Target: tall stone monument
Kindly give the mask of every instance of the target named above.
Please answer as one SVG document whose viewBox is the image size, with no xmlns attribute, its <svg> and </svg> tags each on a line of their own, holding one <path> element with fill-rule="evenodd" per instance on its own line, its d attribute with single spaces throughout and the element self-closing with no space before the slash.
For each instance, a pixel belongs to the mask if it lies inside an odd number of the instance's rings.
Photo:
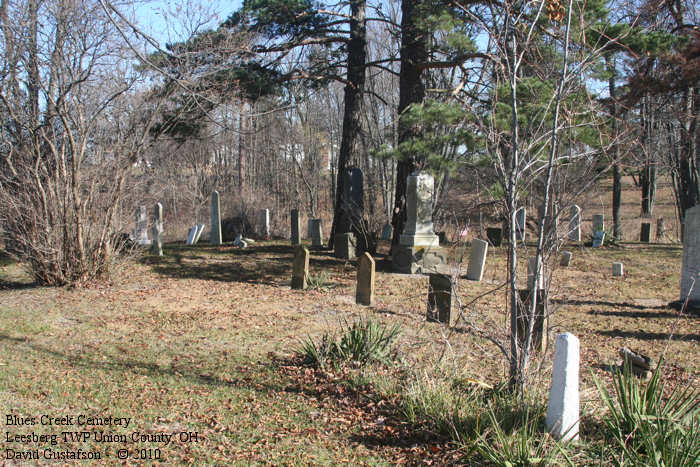
<svg viewBox="0 0 700 467">
<path fill-rule="evenodd" d="M 215 190 L 212 194 L 211 201 L 211 224 L 210 243 L 213 245 L 221 245 L 222 241 L 221 223 L 220 210 L 220 201 L 219 192 Z"/>
<path fill-rule="evenodd" d="M 364 252 L 360 257 L 358 262 L 356 296 L 356 303 L 361 305 L 370 306 L 374 304 L 375 287 L 374 283 L 375 279 L 375 262 L 371 255 L 367 252 Z"/>
<path fill-rule="evenodd" d="M 581 208 L 577 205 L 573 205 L 570 209 L 569 229 L 569 233 L 568 237 L 570 241 L 577 242 L 581 242 Z"/>
<path fill-rule="evenodd" d="M 364 200 L 363 181 L 363 175 L 361 169 L 357 168 L 348 168 L 344 175 L 344 182 L 343 199 L 340 214 L 336 228 L 334 240 L 334 256 L 338 258 L 347 259 L 353 259 L 355 256 L 355 247 L 358 246 L 358 239 L 363 239 L 368 233 L 362 231 L 363 227 Z M 359 249 L 364 252 L 364 247 Z"/>
<path fill-rule="evenodd" d="M 299 209 L 292 209 L 290 214 L 291 222 L 291 244 L 294 246 L 301 244 L 301 227 L 299 213 Z"/>
<path fill-rule="evenodd" d="M 700 205 L 696 205 L 686 211 L 684 224 L 683 241 L 682 275 L 680 289 L 680 301 L 683 302 L 688 298 L 689 305 L 697 308 L 700 304 L 700 276 L 698 275 L 700 271 Z"/>
<path fill-rule="evenodd" d="M 579 397 L 579 378 L 580 346 L 578 338 L 569 332 L 557 335 L 555 343 L 554 362 L 552 374 L 552 381 L 545 422 L 548 431 L 557 439 L 564 441 L 578 439 L 579 433 L 580 406 Z"/>
<path fill-rule="evenodd" d="M 303 290 L 307 288 L 307 282 L 309 271 L 309 250 L 300 245 L 295 248 L 295 255 L 293 265 L 291 288 Z"/>
<path fill-rule="evenodd" d="M 162 244 L 163 222 L 163 209 L 161 203 L 156 203 L 154 210 L 154 224 L 152 230 L 153 240 L 152 251 L 154 255 L 159 256 L 163 256 Z"/>
<path fill-rule="evenodd" d="M 260 235 L 265 239 L 270 239 L 270 214 L 269 209 L 262 209 L 260 212 Z"/>
<path fill-rule="evenodd" d="M 434 187 L 434 178 L 426 173 L 415 172 L 407 178 L 407 197 L 406 210 L 407 218 L 403 233 L 400 235 L 399 244 L 393 248 L 392 269 L 396 272 L 412 274 L 435 272 L 435 267 L 446 263 L 447 256 L 445 251 L 439 246 L 438 236 L 433 232 L 432 213 L 432 198 Z"/>
<path fill-rule="evenodd" d="M 312 242 L 312 246 L 316 248 L 322 248 L 323 244 L 322 220 L 319 218 L 316 219 L 311 219 L 309 222 L 309 226 L 310 234 Z"/>
</svg>

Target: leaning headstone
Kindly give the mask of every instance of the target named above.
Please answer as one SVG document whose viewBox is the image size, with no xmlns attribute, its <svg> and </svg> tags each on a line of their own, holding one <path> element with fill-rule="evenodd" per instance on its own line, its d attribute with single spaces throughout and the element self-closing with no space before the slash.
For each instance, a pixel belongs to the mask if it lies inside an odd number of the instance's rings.
<svg viewBox="0 0 700 467">
<path fill-rule="evenodd" d="M 309 250 L 300 245 L 295 248 L 295 256 L 293 264 L 292 280 L 291 287 L 293 289 L 298 289 L 302 290 L 306 289 L 309 270 Z"/>
<path fill-rule="evenodd" d="M 385 224 L 382 230 L 381 239 L 387 241 L 392 241 L 393 229 L 392 224 L 388 223 L 386 224 Z"/>
<path fill-rule="evenodd" d="M 193 244 L 198 228 L 197 226 L 192 226 L 189 231 L 186 242 L 186 245 L 193 245 Z"/>
<path fill-rule="evenodd" d="M 219 192 L 215 190 L 212 194 L 211 201 L 211 213 L 210 218 L 211 222 L 210 243 L 213 245 L 221 245 L 222 241 L 221 223 L 220 208 L 220 199 Z"/>
<path fill-rule="evenodd" d="M 373 305 L 375 288 L 374 284 L 375 276 L 375 262 L 371 255 L 367 252 L 364 252 L 360 257 L 358 263 L 356 297 L 356 303 L 362 305 L 369 306 Z"/>
<path fill-rule="evenodd" d="M 523 206 L 516 211 L 515 216 L 515 221 L 516 241 L 525 241 L 526 237 L 526 210 Z"/>
<path fill-rule="evenodd" d="M 429 277 L 429 288 L 427 310 L 427 320 L 442 323 L 446 323 L 450 326 L 454 326 L 457 318 L 456 299 L 453 287 L 452 279 L 449 274 L 437 273 L 431 273 Z"/>
<path fill-rule="evenodd" d="M 619 352 L 623 360 L 622 365 L 628 367 L 634 375 L 638 376 L 644 379 L 650 379 L 652 375 L 652 368 L 654 364 L 653 360 L 649 357 L 624 347 L 622 347 Z"/>
<path fill-rule="evenodd" d="M 260 212 L 259 226 L 260 230 L 260 234 L 263 239 L 270 239 L 270 213 L 269 209 L 262 209 Z"/>
<path fill-rule="evenodd" d="M 152 229 L 153 240 L 152 251 L 154 255 L 159 256 L 163 256 L 162 242 L 163 224 L 163 209 L 161 203 L 156 203 L 154 210 L 154 225 Z"/>
<path fill-rule="evenodd" d="M 612 263 L 612 272 L 614 277 L 622 277 L 623 275 L 623 263 L 619 262 L 616 262 Z"/>
<path fill-rule="evenodd" d="M 473 239 L 471 246 L 470 256 L 467 273 L 467 279 L 475 281 L 481 281 L 483 277 L 484 269 L 488 248 L 488 242 L 478 239 Z"/>
<path fill-rule="evenodd" d="M 643 222 L 642 224 L 641 222 L 640 238 L 640 242 L 646 243 L 650 243 L 651 233 L 651 223 L 647 222 Z"/>
<path fill-rule="evenodd" d="M 196 227 L 197 230 L 196 231 L 195 236 L 193 242 L 194 245 L 196 245 L 200 239 L 201 236 L 205 227 L 204 224 L 198 224 Z"/>
<path fill-rule="evenodd" d="M 657 242 L 662 241 L 665 235 L 665 230 L 664 219 L 660 216 L 657 220 L 656 240 Z"/>
<path fill-rule="evenodd" d="M 135 228 L 133 236 L 134 242 L 142 246 L 150 245 L 152 243 L 148 237 L 147 226 L 148 224 L 147 219 L 146 208 L 143 206 L 139 206 L 135 213 L 136 222 L 135 223 Z"/>
<path fill-rule="evenodd" d="M 683 237 L 683 247 L 682 274 L 680 290 L 680 301 L 683 302 L 688 298 L 689 305 L 696 307 L 700 301 L 700 278 L 698 274 L 700 271 L 700 204 L 686 210 Z"/>
<path fill-rule="evenodd" d="M 569 235 L 568 237 L 570 241 L 577 242 L 581 242 L 581 208 L 577 205 L 575 205 L 570 208 L 569 231 Z"/>
<path fill-rule="evenodd" d="M 434 189 L 434 180 L 432 176 L 426 173 L 414 172 L 407 179 L 406 215 L 407 217 L 403 232 L 400 236 L 398 245 L 392 249 L 392 269 L 396 272 L 412 274 L 433 271 L 438 265 L 446 263 L 446 254 L 440 246 L 438 236 L 433 232 L 432 213 L 432 197 Z"/>
<path fill-rule="evenodd" d="M 594 232 L 593 242 L 592 243 L 592 247 L 596 248 L 602 246 L 604 242 L 605 236 L 605 232 L 601 230 Z"/>
<path fill-rule="evenodd" d="M 300 235 L 301 227 L 298 209 L 292 209 L 290 214 L 291 220 L 291 245 L 295 246 L 300 244 Z"/>
<path fill-rule="evenodd" d="M 312 219 L 308 222 L 310 222 L 310 231 L 312 243 L 313 247 L 319 248 L 323 246 L 322 219 Z"/>
<path fill-rule="evenodd" d="M 560 265 L 563 267 L 567 267 L 570 265 L 572 257 L 572 252 L 568 251 L 563 251 L 561 252 L 561 256 Z"/>
<path fill-rule="evenodd" d="M 602 214 L 595 214 L 592 218 L 592 223 L 593 231 L 594 235 L 596 232 L 603 231 L 605 230 L 604 223 L 604 215 Z"/>
<path fill-rule="evenodd" d="M 502 228 L 486 228 L 486 235 L 489 242 L 492 246 L 497 247 L 501 246 L 503 238 L 503 232 Z"/>
<path fill-rule="evenodd" d="M 531 290 L 537 289 L 538 290 L 544 289 L 544 273 L 543 271 L 544 267 L 542 263 L 540 265 L 539 271 L 537 271 L 537 266 L 536 257 L 528 257 L 528 289 Z M 534 279 L 537 274 L 537 280 Z"/>
<path fill-rule="evenodd" d="M 545 423 L 549 432 L 557 439 L 562 441 L 577 440 L 579 432 L 579 374 L 580 346 L 578 338 L 569 332 L 557 335 L 555 343 L 554 362 L 552 374 L 552 381 Z"/>
</svg>

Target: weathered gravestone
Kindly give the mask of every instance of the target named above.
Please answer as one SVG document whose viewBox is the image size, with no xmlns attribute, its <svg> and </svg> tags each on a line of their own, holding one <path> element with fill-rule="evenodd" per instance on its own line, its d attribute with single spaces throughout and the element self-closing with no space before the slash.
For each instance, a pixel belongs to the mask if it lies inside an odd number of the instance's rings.
<svg viewBox="0 0 700 467">
<path fill-rule="evenodd" d="M 211 223 L 210 242 L 213 245 L 221 245 L 222 241 L 221 223 L 220 208 L 220 199 L 219 192 L 215 190 L 212 194 L 211 199 L 211 212 L 210 219 Z"/>
<path fill-rule="evenodd" d="M 192 226 L 189 230 L 186 242 L 186 245 L 193 245 L 194 239 L 195 239 L 198 228 L 197 226 Z"/>
<path fill-rule="evenodd" d="M 427 320 L 430 321 L 448 324 L 450 326 L 454 326 L 457 319 L 456 298 L 454 293 L 452 279 L 449 274 L 437 273 L 431 273 L 429 277 L 429 288 L 427 308 Z"/>
<path fill-rule="evenodd" d="M 696 205 L 686 211 L 683 235 L 683 246 L 682 275 L 680 289 L 680 301 L 684 302 L 687 298 L 690 305 L 696 308 L 700 303 L 700 277 L 697 276 L 700 271 L 700 205 Z"/>
<path fill-rule="evenodd" d="M 392 268 L 395 272 L 412 274 L 433 271 L 438 265 L 446 263 L 446 253 L 439 245 L 438 236 L 433 232 L 432 213 L 432 198 L 434 187 L 434 178 L 426 173 L 415 172 L 407 177 L 407 193 L 406 212 L 407 218 L 403 232 L 400 236 L 399 243 L 392 250 Z"/>
<path fill-rule="evenodd" d="M 471 247 L 470 256 L 467 273 L 467 279 L 475 281 L 481 281 L 483 277 L 484 269 L 488 248 L 488 242 L 478 239 L 473 239 Z"/>
<path fill-rule="evenodd" d="M 269 209 L 263 209 L 260 211 L 259 228 L 260 236 L 264 239 L 270 239 L 270 213 Z"/>
<path fill-rule="evenodd" d="M 604 215 L 602 214 L 595 214 L 592 218 L 592 227 L 594 235 L 598 232 L 605 231 L 604 220 Z"/>
<path fill-rule="evenodd" d="M 381 239 L 387 241 L 392 241 L 393 229 L 392 224 L 388 223 L 383 226 L 383 227 L 381 235 Z"/>
<path fill-rule="evenodd" d="M 154 210 L 154 224 L 152 230 L 153 240 L 152 251 L 154 255 L 159 256 L 163 256 L 162 242 L 163 224 L 163 209 L 161 203 L 156 203 Z"/>
<path fill-rule="evenodd" d="M 619 262 L 616 262 L 612 263 L 612 272 L 614 277 L 622 277 L 623 275 L 623 263 Z"/>
<path fill-rule="evenodd" d="M 309 272 L 309 250 L 300 245 L 295 248 L 295 256 L 293 264 L 292 280 L 291 287 L 293 289 L 298 289 L 303 290 L 307 288 L 307 280 Z"/>
<path fill-rule="evenodd" d="M 561 256 L 560 265 L 563 267 L 567 267 L 570 265 L 572 258 L 572 252 L 568 251 L 563 251 L 561 252 Z"/>
<path fill-rule="evenodd" d="M 152 243 L 148 237 L 147 226 L 148 225 L 146 209 L 144 206 L 140 206 L 136 209 L 135 216 L 136 220 L 135 225 L 135 229 L 133 235 L 133 239 L 136 244 L 143 246 L 149 245 Z"/>
<path fill-rule="evenodd" d="M 362 232 L 364 224 L 363 220 L 364 204 L 363 175 L 359 168 L 348 168 L 344 175 L 344 185 L 341 212 L 340 213 L 334 239 L 334 256 L 338 258 L 347 259 L 353 259 L 356 253 L 356 249 L 358 245 L 358 234 L 368 235 L 368 232 Z M 360 251 L 364 251 L 363 247 Z"/>
<path fill-rule="evenodd" d="M 502 228 L 486 228 L 486 235 L 489 242 L 492 246 L 497 247 L 501 246 L 503 238 L 503 232 Z"/>
<path fill-rule="evenodd" d="M 291 222 L 291 245 L 295 246 L 300 244 L 300 233 L 301 227 L 298 209 L 292 209 L 290 214 Z"/>
<path fill-rule="evenodd" d="M 320 219 L 312 219 L 308 222 L 310 222 L 310 231 L 312 243 L 313 247 L 319 248 L 323 246 L 322 220 Z"/>
<path fill-rule="evenodd" d="M 196 227 L 196 231 L 194 239 L 192 243 L 194 245 L 196 245 L 200 239 L 202 234 L 205 227 L 204 224 L 198 224 Z"/>
<path fill-rule="evenodd" d="M 545 423 L 549 432 L 557 439 L 564 441 L 578 439 L 579 429 L 579 374 L 580 346 L 578 338 L 569 332 L 557 335 L 555 343 L 554 362 L 552 374 L 552 379 Z"/>
<path fill-rule="evenodd" d="M 568 237 L 570 241 L 577 242 L 581 242 L 581 208 L 577 205 L 575 205 L 570 208 L 569 233 Z"/>
<path fill-rule="evenodd" d="M 523 206 L 516 211 L 515 216 L 515 227 L 516 241 L 525 241 L 526 237 L 526 210 Z"/>
<path fill-rule="evenodd" d="M 651 223 L 647 222 L 643 222 L 642 224 L 641 222 L 640 237 L 640 242 L 649 243 L 651 238 Z"/>
<path fill-rule="evenodd" d="M 602 246 L 604 242 L 605 236 L 605 232 L 600 230 L 594 233 L 593 241 L 592 243 L 592 247 L 596 248 Z"/>
<path fill-rule="evenodd" d="M 375 287 L 374 283 L 375 279 L 375 262 L 371 255 L 367 252 L 364 252 L 360 257 L 358 262 L 356 296 L 356 303 L 361 305 L 370 306 L 374 304 L 374 297 Z"/>
</svg>

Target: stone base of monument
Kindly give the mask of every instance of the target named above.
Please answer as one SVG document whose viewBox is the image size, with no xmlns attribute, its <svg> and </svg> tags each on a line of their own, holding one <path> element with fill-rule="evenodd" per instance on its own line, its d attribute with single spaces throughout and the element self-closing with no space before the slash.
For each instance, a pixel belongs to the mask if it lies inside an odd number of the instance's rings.
<svg viewBox="0 0 700 467">
<path fill-rule="evenodd" d="M 533 351 L 541 353 L 546 350 L 548 338 L 548 320 L 546 316 L 547 304 L 547 300 L 544 289 L 537 290 L 537 300 L 535 314 L 535 322 L 533 330 Z M 524 345 L 525 336 L 529 327 L 529 316 L 528 316 L 532 298 L 532 291 L 527 289 L 518 290 L 519 297 L 517 322 L 518 328 L 518 338 L 520 345 Z"/>
<path fill-rule="evenodd" d="M 408 274 L 428 274 L 436 271 L 443 265 L 447 264 L 447 251 L 438 246 L 414 246 L 398 245 L 393 247 L 392 258 L 392 269 L 394 272 Z"/>
<path fill-rule="evenodd" d="M 342 259 L 354 259 L 357 255 L 357 237 L 352 233 L 344 233 L 335 235 L 334 240 L 334 257 Z"/>
</svg>

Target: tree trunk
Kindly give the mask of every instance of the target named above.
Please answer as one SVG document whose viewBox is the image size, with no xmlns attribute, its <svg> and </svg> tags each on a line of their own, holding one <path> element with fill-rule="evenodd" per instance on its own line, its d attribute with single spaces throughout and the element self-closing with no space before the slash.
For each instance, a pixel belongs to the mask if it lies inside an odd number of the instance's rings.
<svg viewBox="0 0 700 467">
<path fill-rule="evenodd" d="M 347 83 L 344 89 L 344 110 L 342 134 L 336 174 L 336 182 L 334 216 L 330 234 L 329 247 L 332 248 L 336 229 L 339 223 L 343 208 L 344 178 L 345 170 L 361 159 L 361 154 L 363 150 L 361 127 L 363 93 L 365 86 L 366 42 L 366 0 L 351 0 L 350 4 L 352 16 L 350 23 L 350 40 L 348 44 L 348 59 Z"/>
<path fill-rule="evenodd" d="M 606 56 L 606 67 L 610 75 L 608 82 L 609 91 L 611 102 L 611 108 L 612 126 L 611 130 L 613 141 L 613 157 L 612 155 L 613 173 L 612 202 L 613 226 L 613 238 L 620 240 L 622 235 L 621 228 L 620 212 L 621 202 L 621 172 L 619 162 L 619 143 L 617 140 L 618 136 L 618 128 L 617 115 L 618 111 L 616 99 L 615 66 L 614 60 L 610 56 Z"/>
<path fill-rule="evenodd" d="M 398 144 L 418 135 L 418 129 L 407 126 L 403 119 L 403 113 L 411 104 L 423 102 L 425 94 L 421 65 L 427 61 L 427 35 L 420 25 L 422 21 L 419 14 L 422 2 L 403 0 L 402 7 L 400 74 L 399 81 L 400 91 L 398 113 L 399 113 Z M 401 160 L 397 162 L 397 173 L 393 215 L 392 219 L 393 231 L 392 245 L 398 245 L 406 220 L 406 198 L 407 178 L 416 168 L 416 160 L 412 158 L 407 160 Z"/>
</svg>

